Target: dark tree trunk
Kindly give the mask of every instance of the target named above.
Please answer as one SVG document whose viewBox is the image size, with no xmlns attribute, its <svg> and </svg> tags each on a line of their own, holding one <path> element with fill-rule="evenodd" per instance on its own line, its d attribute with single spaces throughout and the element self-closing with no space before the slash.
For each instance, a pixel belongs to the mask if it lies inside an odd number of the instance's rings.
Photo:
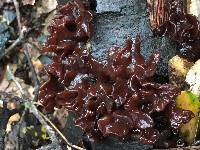
<svg viewBox="0 0 200 150">
<path fill-rule="evenodd" d="M 94 56 L 100 59 L 105 59 L 108 48 L 114 45 L 123 46 L 125 42 L 129 38 L 133 38 L 137 35 L 140 35 L 142 43 L 142 53 L 147 59 L 150 55 L 150 54 L 156 51 L 160 51 L 161 55 L 161 58 L 159 63 L 158 68 L 157 74 L 167 76 L 168 72 L 168 67 L 167 63 L 170 58 L 175 55 L 175 48 L 171 42 L 167 38 L 154 37 L 149 24 L 149 18 L 146 7 L 146 0 L 97 0 L 97 15 L 95 19 L 95 26 L 96 32 L 94 37 L 92 40 L 92 48 Z"/>
</svg>

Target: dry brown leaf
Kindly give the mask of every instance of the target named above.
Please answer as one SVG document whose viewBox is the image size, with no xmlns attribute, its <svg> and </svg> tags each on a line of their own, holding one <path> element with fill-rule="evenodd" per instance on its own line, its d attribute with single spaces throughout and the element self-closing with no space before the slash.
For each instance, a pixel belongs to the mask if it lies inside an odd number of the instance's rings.
<svg viewBox="0 0 200 150">
<path fill-rule="evenodd" d="M 14 123 L 20 121 L 20 117 L 21 118 L 19 114 L 20 113 L 17 113 L 13 115 L 9 118 L 9 120 L 7 124 L 6 132 L 8 133 L 12 131 L 12 123 Z"/>
<path fill-rule="evenodd" d="M 5 80 L 4 79 L 1 85 L 0 83 L 0 89 L 1 87 L 3 91 L 8 93 L 12 93 L 16 96 L 19 96 L 20 98 L 21 94 L 19 89 L 20 88 L 16 86 L 15 82 L 10 81 L 10 83 Z M 25 96 L 31 98 L 35 97 L 34 96 L 33 94 L 34 88 L 30 85 L 25 84 L 23 80 L 16 77 L 17 78 L 15 78 L 22 88 L 23 91 Z M 3 83 L 7 83 L 6 84 L 4 87 Z M 8 86 L 7 86 L 8 84 L 10 85 Z"/>
<path fill-rule="evenodd" d="M 10 82 L 5 78 L 3 78 L 2 82 L 0 84 L 0 90 L 5 91 L 8 86 Z"/>
<path fill-rule="evenodd" d="M 46 13 L 48 13 L 55 9 L 56 9 L 57 5 L 58 5 L 57 0 L 40 0 L 39 2 L 38 0 L 37 7 L 37 14 L 40 15 Z"/>
<path fill-rule="evenodd" d="M 7 104 L 7 108 L 11 110 L 16 109 L 17 108 L 17 104 L 16 101 L 12 101 L 14 102 L 8 102 Z"/>
<path fill-rule="evenodd" d="M 38 60 L 32 60 L 33 65 L 37 73 L 42 70 L 43 66 L 43 65 L 40 60 L 36 59 Z"/>
<path fill-rule="evenodd" d="M 22 0 L 23 5 L 34 5 L 35 4 L 35 0 Z"/>
<path fill-rule="evenodd" d="M 20 116 L 19 113 L 17 113 L 15 114 L 10 117 L 8 122 L 10 123 L 17 122 L 20 120 Z"/>
<path fill-rule="evenodd" d="M 1 63 L 0 64 L 0 84 L 2 80 L 3 80 L 5 72 L 6 68 L 5 70 L 6 67 Z"/>
<path fill-rule="evenodd" d="M 11 3 L 13 1 L 11 0 L 0 0 L 0 9 L 4 4 L 5 3 Z"/>
<path fill-rule="evenodd" d="M 63 128 L 64 128 L 67 122 L 68 111 L 63 107 L 64 108 L 58 109 L 55 110 L 53 115 L 55 115 L 53 116 L 57 118 L 59 123 L 60 123 L 62 129 Z"/>
</svg>

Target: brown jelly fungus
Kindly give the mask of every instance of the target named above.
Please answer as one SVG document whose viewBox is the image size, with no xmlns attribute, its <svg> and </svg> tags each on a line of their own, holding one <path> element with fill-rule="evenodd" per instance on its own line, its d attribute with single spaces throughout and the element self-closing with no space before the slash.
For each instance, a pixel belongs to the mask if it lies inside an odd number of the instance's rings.
<svg viewBox="0 0 200 150">
<path fill-rule="evenodd" d="M 150 16 L 150 21 L 151 27 L 155 35 L 161 36 L 164 35 L 168 36 L 177 46 L 177 51 L 181 56 L 193 61 L 200 59 L 200 24 L 196 16 L 190 15 L 192 14 L 187 14 L 185 5 L 184 0 L 147 0 L 148 4 L 148 8 Z"/>
<path fill-rule="evenodd" d="M 87 40 L 90 39 L 93 33 L 93 19 L 94 13 L 90 11 L 87 3 L 77 2 L 69 2 L 58 9 L 59 14 L 54 18 L 52 23 L 49 28 L 50 36 L 44 48 L 44 52 L 53 52 L 57 54 L 53 57 L 53 63 L 47 66 L 46 69 L 50 79 L 41 86 L 39 94 L 39 100 L 43 105 L 47 112 L 51 112 L 55 107 L 59 108 L 63 106 L 74 113 L 76 117 L 75 124 L 84 130 L 91 140 L 100 140 L 109 136 L 115 136 L 124 139 L 128 137 L 146 144 L 153 144 L 160 141 L 163 143 L 169 142 L 169 137 L 173 135 L 177 135 L 179 126 L 184 123 L 187 123 L 194 115 L 192 112 L 180 109 L 175 106 L 175 97 L 181 92 L 178 88 L 169 84 L 161 84 L 154 82 L 153 77 L 155 73 L 157 64 L 160 56 L 158 52 L 152 54 L 148 60 L 144 59 L 140 52 L 140 39 L 138 35 L 135 39 L 128 39 L 124 47 L 113 47 L 108 50 L 108 55 L 106 61 L 101 62 L 95 59 L 85 47 Z"/>
</svg>

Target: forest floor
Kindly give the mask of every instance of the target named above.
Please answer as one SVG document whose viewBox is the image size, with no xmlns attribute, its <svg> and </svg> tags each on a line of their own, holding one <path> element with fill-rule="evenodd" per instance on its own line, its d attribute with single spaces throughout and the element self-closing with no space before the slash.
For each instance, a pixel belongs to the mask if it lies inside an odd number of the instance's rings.
<svg viewBox="0 0 200 150">
<path fill-rule="evenodd" d="M 41 83 L 48 79 L 48 78 L 44 70 L 44 65 L 51 63 L 51 57 L 47 54 L 41 54 L 42 46 L 46 41 L 48 34 L 47 27 L 51 20 L 55 14 L 57 5 L 58 5 L 56 0 L 0 0 L 0 149 L 12 150 L 25 149 L 60 149 L 64 147 L 64 149 L 69 149 L 73 148 L 77 149 L 81 149 L 82 146 L 80 142 L 80 147 L 70 144 L 66 137 L 61 133 L 66 123 L 66 116 L 68 115 L 67 111 L 63 109 L 55 111 L 53 115 L 46 116 L 44 112 L 40 109 L 40 105 L 37 101 L 38 90 Z"/>
</svg>

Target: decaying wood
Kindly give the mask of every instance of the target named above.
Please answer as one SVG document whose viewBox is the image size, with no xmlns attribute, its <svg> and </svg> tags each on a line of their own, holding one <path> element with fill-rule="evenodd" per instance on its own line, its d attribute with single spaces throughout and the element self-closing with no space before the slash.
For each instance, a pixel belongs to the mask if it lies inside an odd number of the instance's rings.
<svg viewBox="0 0 200 150">
<path fill-rule="evenodd" d="M 189 87 L 185 80 L 186 78 L 186 76 L 189 70 L 194 64 L 193 62 L 189 62 L 189 61 L 176 55 L 177 56 L 175 56 L 169 60 L 169 65 L 168 63 L 169 70 L 168 68 L 169 72 L 169 79 L 170 83 L 179 87 L 183 90 L 189 89 Z"/>
<path fill-rule="evenodd" d="M 147 0 L 147 8 L 149 9 L 147 9 L 149 13 L 150 23 L 152 29 L 154 29 L 160 26 L 166 21 L 168 20 L 169 14 L 168 10 L 166 8 L 168 7 L 165 7 L 166 3 L 166 0 Z"/>
<path fill-rule="evenodd" d="M 200 22 L 200 0 L 187 0 L 187 12 L 190 14 L 192 14 L 196 16 L 199 20 Z"/>
</svg>

